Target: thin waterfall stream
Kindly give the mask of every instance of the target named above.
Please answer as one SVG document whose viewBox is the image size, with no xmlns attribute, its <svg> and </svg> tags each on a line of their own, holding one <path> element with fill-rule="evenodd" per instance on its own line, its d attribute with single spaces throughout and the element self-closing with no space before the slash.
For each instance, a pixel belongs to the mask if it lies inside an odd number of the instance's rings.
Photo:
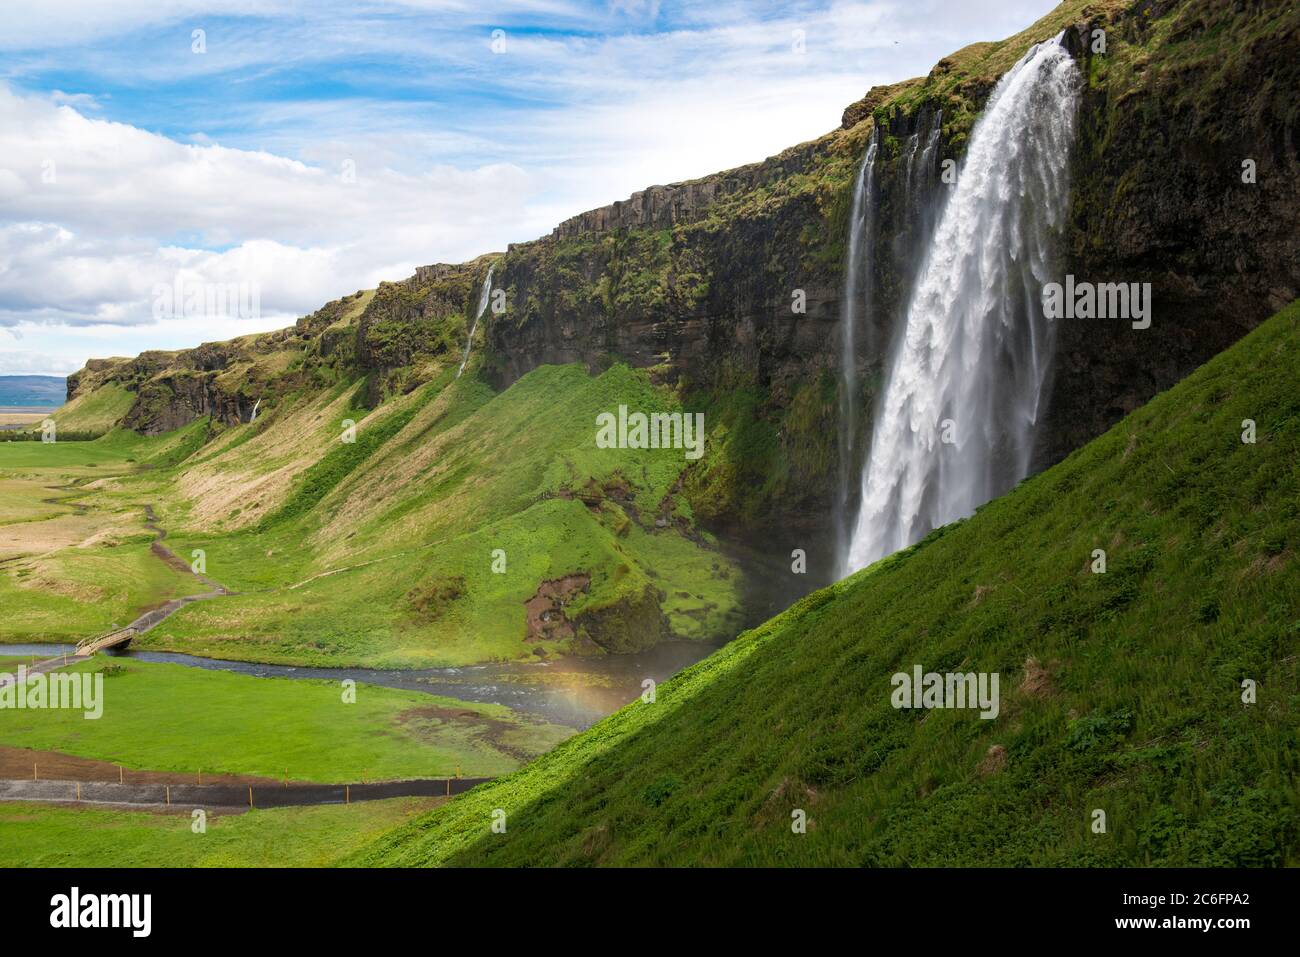
<svg viewBox="0 0 1300 957">
<path fill-rule="evenodd" d="M 457 372 L 456 379 L 460 378 L 468 362 L 471 353 L 472 345 L 478 322 L 487 308 L 491 296 L 494 265 L 489 268 L 482 286 L 478 304 L 473 317 L 469 331 L 463 358 Z"/>
</svg>

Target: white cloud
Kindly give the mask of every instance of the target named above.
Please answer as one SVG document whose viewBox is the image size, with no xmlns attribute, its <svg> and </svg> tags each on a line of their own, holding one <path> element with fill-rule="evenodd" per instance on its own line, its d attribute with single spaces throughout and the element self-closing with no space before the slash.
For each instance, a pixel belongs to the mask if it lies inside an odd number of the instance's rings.
<svg viewBox="0 0 1300 957">
<path fill-rule="evenodd" d="M 723 2 L 662 11 L 654 0 L 589 7 L 563 0 L 519 0 L 486 11 L 474 0 L 411 0 L 368 4 L 363 15 L 334 3 L 255 2 L 53 0 L 10 10 L 0 48 L 20 51 L 7 75 L 76 57 L 84 74 L 130 89 L 160 87 L 157 109 L 194 125 L 168 136 L 103 117 L 124 112 L 106 89 L 19 93 L 0 80 L 0 338 L 23 336 L 21 346 L 0 355 L 0 372 L 78 367 L 87 356 L 179 347 L 281 325 L 339 295 L 409 275 L 417 264 L 461 260 L 546 233 L 559 220 L 648 186 L 698 176 L 762 158 L 836 127 L 842 109 L 873 85 L 923 73 L 940 57 L 974 40 L 997 38 L 1024 27 L 1052 7 L 1051 0 L 1013 0 L 955 5 L 930 0 L 792 6 L 761 19 L 748 4 Z M 153 289 L 179 276 L 201 283 L 257 283 L 263 312 L 258 320 L 154 320 Z M 346 81 L 337 96 L 264 97 L 257 80 L 305 68 Z M 226 92 L 193 111 L 168 96 L 166 82 L 198 78 Z M 487 27 L 514 17 L 558 28 L 539 32 L 510 28 L 506 55 L 487 50 Z M 194 18 L 212 20 L 208 55 L 187 52 Z M 382 84 L 368 84 L 356 61 L 393 62 Z M 791 51 L 792 30 L 805 30 L 806 53 Z M 348 161 L 355 163 L 355 184 L 339 175 Z M 255 8 L 263 20 L 230 20 Z"/>
<path fill-rule="evenodd" d="M 342 172 L 266 153 L 182 143 L 126 125 L 89 117 L 46 98 L 19 95 L 0 84 L 0 207 L 7 222 L 0 223 L 0 325 L 23 329 L 67 349 L 69 328 L 131 328 L 130 345 L 138 344 L 145 329 L 156 330 L 153 309 L 155 287 L 176 281 L 255 284 L 261 291 L 262 317 L 281 325 L 337 296 L 410 274 L 419 263 L 461 260 L 504 245 L 518 224 L 530 222 L 524 204 L 532 178 L 517 166 L 500 162 L 466 170 L 441 165 L 411 176 L 357 162 L 353 183 Z M 222 335 L 256 330 L 223 324 Z M 201 330 L 201 338 L 218 338 L 215 330 Z M 27 368 L 11 356 L 5 366 Z"/>
</svg>

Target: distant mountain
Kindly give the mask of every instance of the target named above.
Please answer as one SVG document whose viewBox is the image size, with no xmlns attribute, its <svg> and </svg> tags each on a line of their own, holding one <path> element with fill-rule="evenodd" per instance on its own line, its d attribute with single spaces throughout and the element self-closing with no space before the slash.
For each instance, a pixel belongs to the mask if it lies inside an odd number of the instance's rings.
<svg viewBox="0 0 1300 957">
<path fill-rule="evenodd" d="M 0 376 L 0 406 L 27 406 L 48 408 L 61 406 L 65 402 L 66 392 L 66 378 L 61 376 L 29 375 L 31 376 Z"/>
</svg>

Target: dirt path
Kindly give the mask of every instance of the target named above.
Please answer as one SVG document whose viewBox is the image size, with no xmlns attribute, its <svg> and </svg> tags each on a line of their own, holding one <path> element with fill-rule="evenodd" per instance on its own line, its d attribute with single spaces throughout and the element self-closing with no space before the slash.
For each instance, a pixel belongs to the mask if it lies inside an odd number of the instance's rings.
<svg viewBox="0 0 1300 957">
<path fill-rule="evenodd" d="M 253 809 L 353 803 L 402 797 L 452 797 L 490 779 L 453 778 L 358 784 L 308 784 L 281 786 L 122 784 L 98 782 L 52 781 L 36 780 L 0 781 L 0 801 L 12 801 L 163 809 L 169 807 L 194 808 Z"/>
<path fill-rule="evenodd" d="M 0 746 L 0 800 L 151 807 L 213 807 L 237 809 L 334 804 L 402 797 L 448 797 L 462 793 L 491 778 L 449 778 L 331 784 L 297 781 L 278 781 L 266 777 L 246 775 L 216 775 L 125 769 L 107 762 L 53 752 Z"/>
<path fill-rule="evenodd" d="M 148 784 L 281 785 L 285 782 L 273 778 L 247 775 L 226 775 L 179 772 L 145 771 L 121 768 L 110 762 L 70 755 L 55 751 L 39 750 L 0 745 L 0 780 L 33 780 L 76 782 L 105 782 L 135 784 Z"/>
</svg>

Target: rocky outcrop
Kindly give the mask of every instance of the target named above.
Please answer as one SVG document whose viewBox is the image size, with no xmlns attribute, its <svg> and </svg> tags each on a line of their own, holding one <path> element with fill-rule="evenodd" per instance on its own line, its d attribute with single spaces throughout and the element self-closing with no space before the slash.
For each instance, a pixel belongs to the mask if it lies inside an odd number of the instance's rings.
<svg viewBox="0 0 1300 957">
<path fill-rule="evenodd" d="M 553 229 L 550 238 L 554 240 L 572 239 L 629 230 L 667 230 L 679 225 L 696 222 L 708 214 L 716 202 L 772 184 L 807 167 L 810 152 L 816 149 L 819 142 L 793 147 L 763 161 L 695 180 L 667 185 L 658 185 L 633 193 L 629 199 L 579 214 L 564 221 Z M 510 247 L 511 251 L 533 244 L 517 244 Z"/>
<path fill-rule="evenodd" d="M 427 363 L 440 357 L 459 354 L 464 345 L 469 325 L 468 318 L 476 306 L 478 291 L 492 255 L 463 264 L 436 264 L 419 268 L 412 278 L 398 283 L 381 283 L 359 320 L 355 333 L 357 367 L 367 375 L 366 402 L 376 404 L 389 394 L 406 392 L 428 379 Z"/>
<path fill-rule="evenodd" d="M 229 425 L 248 421 L 256 399 L 237 393 L 227 393 L 218 386 L 216 375 L 211 373 L 167 373 L 150 379 L 137 387 L 137 399 L 122 422 L 122 426 L 146 434 L 158 434 L 182 427 L 199 418 L 209 417 L 218 422 Z"/>
</svg>

